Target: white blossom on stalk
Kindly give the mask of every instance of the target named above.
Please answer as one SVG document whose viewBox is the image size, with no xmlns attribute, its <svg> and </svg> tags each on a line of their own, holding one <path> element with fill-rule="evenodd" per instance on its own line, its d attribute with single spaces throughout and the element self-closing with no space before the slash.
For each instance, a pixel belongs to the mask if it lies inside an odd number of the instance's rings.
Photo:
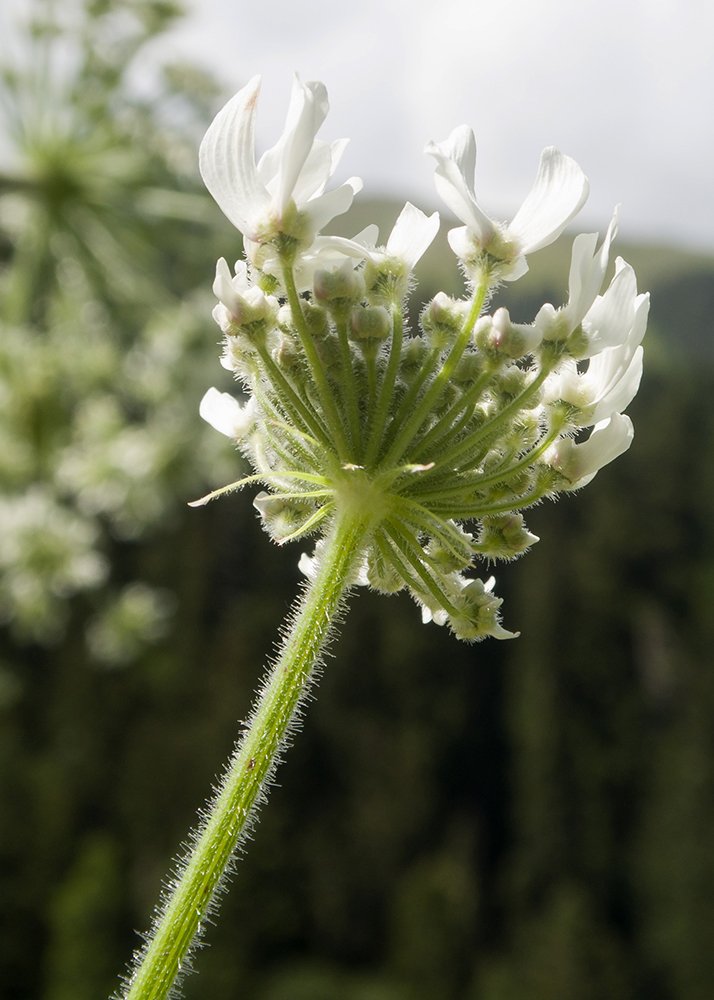
<svg viewBox="0 0 714 1000">
<path fill-rule="evenodd" d="M 327 194 L 325 189 L 338 164 L 347 140 L 338 140 L 330 145 L 315 138 L 329 108 L 325 86 L 319 82 L 301 83 L 296 73 L 284 132 L 276 144 L 255 162 L 255 126 L 260 77 L 256 76 L 223 107 L 207 131 L 199 150 L 199 165 L 204 182 L 225 215 L 244 235 L 249 256 L 254 259 L 258 247 L 282 234 L 292 238 L 303 248 L 308 247 L 322 227 L 334 217 L 346 212 L 363 183 L 356 177 Z"/>
<path fill-rule="evenodd" d="M 478 205 L 474 189 L 476 157 L 476 146 L 473 132 L 466 124 L 456 128 L 444 143 L 429 142 L 424 151 L 436 159 L 435 182 L 440 198 L 466 226 L 449 231 L 449 242 L 456 255 L 465 261 L 477 251 L 483 251 L 507 265 L 498 276 L 513 281 L 527 270 L 525 255 L 552 243 L 581 209 L 589 193 L 588 180 L 576 162 L 553 147 L 548 147 L 542 152 L 538 173 L 532 189 L 511 223 L 505 226 L 489 218 Z"/>
<path fill-rule="evenodd" d="M 631 331 L 634 323 L 635 313 L 643 297 L 637 295 L 636 277 L 633 268 L 618 256 L 616 263 L 616 272 L 608 288 L 602 296 L 598 295 L 582 321 L 580 335 L 582 345 L 577 351 L 577 357 L 584 359 L 590 358 L 607 348 L 620 346 L 631 334 L 623 335 L 623 331 Z M 645 322 L 648 307 L 640 306 L 644 311 Z"/>
<path fill-rule="evenodd" d="M 235 333 L 237 328 L 260 321 L 271 328 L 275 323 L 279 306 L 277 299 L 267 295 L 256 285 L 251 285 L 245 262 L 239 260 L 235 266 L 235 275 L 231 276 L 229 267 L 225 259 L 221 258 L 217 263 L 213 291 L 219 301 L 213 312 L 213 316 L 222 331 L 227 334 Z"/>
<path fill-rule="evenodd" d="M 302 254 L 295 267 L 295 280 L 297 289 L 301 292 L 308 291 L 312 288 L 316 271 L 333 271 L 343 267 L 347 269 L 355 269 L 375 247 L 379 233 L 378 225 L 372 224 L 350 239 L 332 236 L 317 236 L 308 250 Z"/>
<path fill-rule="evenodd" d="M 578 489 L 588 484 L 600 469 L 628 450 L 632 442 L 634 434 L 632 422 L 628 416 L 620 413 L 614 413 L 608 418 L 597 423 L 586 441 L 576 444 L 570 437 L 562 438 L 550 448 L 543 460 L 562 473 L 572 484 L 571 489 Z"/>
<path fill-rule="evenodd" d="M 579 374 L 575 360 L 565 359 L 546 384 L 544 398 L 546 402 L 564 401 L 578 408 L 580 412 L 573 418 L 576 426 L 591 426 L 626 408 L 636 393 L 641 379 L 643 354 L 641 342 L 645 334 L 649 309 L 649 294 L 642 294 L 635 298 L 632 320 L 623 343 L 615 347 L 605 349 L 590 360 L 587 371 Z"/>
<path fill-rule="evenodd" d="M 412 270 L 432 243 L 439 229 L 440 219 L 438 212 L 428 216 L 409 202 L 406 202 L 389 236 L 385 250 L 385 256 L 396 258 L 403 262 L 408 271 Z M 373 260 L 378 259 L 377 253 L 372 253 L 369 257 Z"/>
<path fill-rule="evenodd" d="M 578 328 L 598 297 L 609 261 L 609 253 L 612 242 L 617 232 L 619 205 L 616 209 L 602 245 L 597 249 L 598 233 L 581 234 L 576 237 L 572 247 L 569 277 L 569 297 L 566 305 L 556 310 L 550 303 L 544 304 L 537 315 L 534 324 L 541 332 L 545 339 L 565 339 Z"/>
<path fill-rule="evenodd" d="M 433 241 L 439 229 L 440 221 L 438 212 L 428 216 L 409 202 L 406 202 L 389 236 L 386 246 L 369 252 L 365 269 L 365 278 L 370 301 L 387 305 L 391 302 L 400 302 L 407 293 L 409 285 L 409 275 Z"/>
</svg>

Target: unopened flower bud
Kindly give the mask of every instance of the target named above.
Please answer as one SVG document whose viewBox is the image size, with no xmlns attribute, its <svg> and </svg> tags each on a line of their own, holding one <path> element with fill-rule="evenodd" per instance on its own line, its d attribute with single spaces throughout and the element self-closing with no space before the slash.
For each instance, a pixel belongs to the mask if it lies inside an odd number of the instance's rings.
<svg viewBox="0 0 714 1000">
<path fill-rule="evenodd" d="M 328 369 L 332 368 L 341 362 L 341 353 L 338 341 L 334 336 L 329 336 L 316 341 L 316 347 L 317 353 L 324 366 Z"/>
<path fill-rule="evenodd" d="M 533 351 L 542 340 L 542 331 L 535 326 L 512 323 L 509 312 L 505 307 L 501 307 L 494 313 L 493 317 L 483 317 L 477 324 L 474 335 L 477 344 L 484 350 L 488 350 L 513 359 L 518 359 Z"/>
<path fill-rule="evenodd" d="M 484 370 L 484 359 L 480 354 L 474 353 L 465 353 L 459 361 L 452 375 L 452 380 L 455 384 L 467 386 L 474 383 L 482 374 Z"/>
<path fill-rule="evenodd" d="M 429 542 L 427 549 L 431 560 L 437 564 L 442 572 L 448 573 L 463 570 L 469 567 L 473 560 L 473 536 L 454 525 L 455 533 L 449 540 L 448 546 L 443 540 L 433 539 Z"/>
<path fill-rule="evenodd" d="M 323 270 L 316 271 L 314 278 L 314 294 L 318 300 L 327 304 L 338 305 L 354 304 L 359 302 L 364 298 L 365 290 L 365 283 L 362 274 L 351 266 L 348 261 L 348 265 L 333 271 Z"/>
<path fill-rule="evenodd" d="M 500 624 L 498 611 L 503 601 L 491 593 L 492 583 L 490 579 L 485 585 L 480 579 L 474 579 L 462 590 L 456 602 L 460 612 L 459 617 L 451 616 L 449 620 L 450 627 L 458 638 L 467 641 L 478 640 L 488 635 L 499 639 L 514 638 L 515 634 L 507 631 Z"/>
<path fill-rule="evenodd" d="M 368 300 L 375 305 L 395 305 L 401 302 L 408 290 L 409 268 L 405 261 L 396 256 L 388 254 L 374 254 L 365 262 L 364 277 Z"/>
<path fill-rule="evenodd" d="M 289 305 L 285 302 L 279 309 L 277 316 L 277 325 L 282 332 L 289 333 L 294 330 L 292 311 Z"/>
<path fill-rule="evenodd" d="M 464 320 L 464 304 L 449 297 L 444 292 L 439 292 L 426 306 L 421 315 L 421 326 L 430 341 L 435 348 L 446 349 L 453 344 L 462 329 Z"/>
<path fill-rule="evenodd" d="M 539 538 L 533 534 L 525 527 L 522 515 L 514 513 L 482 518 L 481 531 L 479 536 L 477 550 L 489 560 L 503 559 L 508 560 L 513 559 L 525 552 L 528 548 L 537 542 Z"/>
<path fill-rule="evenodd" d="M 279 543 L 299 530 L 309 519 L 314 513 L 314 508 L 306 503 L 292 502 L 271 497 L 268 493 L 262 492 L 254 498 L 253 505 L 259 511 L 264 527 L 274 540 Z"/>
<path fill-rule="evenodd" d="M 404 587 L 404 580 L 390 563 L 386 561 L 380 550 L 372 546 L 368 552 L 366 572 L 368 584 L 381 593 L 396 593 Z"/>
<path fill-rule="evenodd" d="M 324 309 L 306 302 L 302 306 L 303 314 L 307 328 L 312 337 L 316 339 L 322 339 L 328 334 L 330 329 L 328 316 Z"/>
<path fill-rule="evenodd" d="M 428 353 L 428 347 L 423 337 L 412 337 L 404 344 L 400 361 L 400 372 L 409 379 L 421 367 Z"/>
<path fill-rule="evenodd" d="M 387 339 L 391 331 L 391 323 L 388 311 L 382 306 L 374 307 L 357 307 L 352 310 L 350 320 L 351 338 L 357 340 L 366 339 L 380 341 Z"/>
<path fill-rule="evenodd" d="M 279 368 L 284 371 L 293 371 L 299 368 L 302 358 L 302 353 L 290 336 L 282 336 L 277 347 L 273 352 L 273 357 Z"/>
</svg>

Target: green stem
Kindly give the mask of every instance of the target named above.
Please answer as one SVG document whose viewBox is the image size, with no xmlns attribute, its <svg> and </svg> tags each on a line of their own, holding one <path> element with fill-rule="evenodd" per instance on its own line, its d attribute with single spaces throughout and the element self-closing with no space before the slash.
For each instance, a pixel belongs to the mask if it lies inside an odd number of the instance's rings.
<svg viewBox="0 0 714 1000">
<path fill-rule="evenodd" d="M 227 867 L 275 768 L 279 754 L 314 677 L 314 669 L 332 633 L 333 624 L 345 594 L 369 524 L 365 516 L 353 510 L 336 516 L 316 578 L 309 586 L 293 619 L 280 655 L 267 678 L 251 718 L 250 725 L 228 767 L 221 786 L 199 831 L 190 840 L 192 847 L 176 883 L 155 924 L 150 941 L 137 958 L 137 966 L 124 991 L 125 1000 L 164 1000 L 168 997 L 193 945 L 200 933 L 202 921 L 215 907 L 217 894 L 222 885 Z"/>
<path fill-rule="evenodd" d="M 322 426 L 316 414 L 301 400 L 284 375 L 275 363 L 264 345 L 258 345 L 257 350 L 264 364 L 274 389 L 285 411 L 297 424 L 301 423 L 304 428 L 311 431 L 325 445 L 330 445 L 330 436 Z"/>
<path fill-rule="evenodd" d="M 353 449 L 356 455 L 361 455 L 362 441 L 357 386 L 350 345 L 345 321 L 341 320 L 336 322 L 340 352 L 342 372 L 342 385 L 344 396 L 344 405 L 347 412 Z"/>
<path fill-rule="evenodd" d="M 303 313 L 292 270 L 289 264 L 283 263 L 283 277 L 293 320 L 315 381 L 323 411 L 333 439 L 338 449 L 340 458 L 344 463 L 352 460 L 349 443 L 338 411 L 320 359 L 309 331 Z"/>
<path fill-rule="evenodd" d="M 414 455 L 422 457 L 428 453 L 427 449 L 433 444 L 433 450 L 436 454 L 444 445 L 444 438 L 437 440 L 441 434 L 448 433 L 453 424 L 454 420 L 458 419 L 462 411 L 466 410 L 476 402 L 492 378 L 493 372 L 489 369 L 467 390 L 455 401 L 443 417 L 421 439 L 415 442 Z"/>
<path fill-rule="evenodd" d="M 404 425 L 400 428 L 383 461 L 384 465 L 396 463 L 406 451 L 444 389 L 463 354 L 467 346 L 475 325 L 479 317 L 489 289 L 489 284 L 485 280 L 475 291 L 470 311 L 462 329 L 444 364 L 415 410 Z"/>
<path fill-rule="evenodd" d="M 391 404 L 400 360 L 403 341 L 403 318 L 401 308 L 401 303 L 393 305 L 392 312 L 393 332 L 389 359 L 383 382 L 381 387 L 379 400 L 364 461 L 366 467 L 370 469 L 377 456 Z"/>
<path fill-rule="evenodd" d="M 434 466 L 427 475 L 434 475 L 446 467 L 454 468 L 457 459 L 468 452 L 497 430 L 503 423 L 525 406 L 526 402 L 536 393 L 545 380 L 551 369 L 543 367 L 523 392 L 513 398 L 510 403 L 483 424 L 470 435 L 440 455 Z"/>
</svg>

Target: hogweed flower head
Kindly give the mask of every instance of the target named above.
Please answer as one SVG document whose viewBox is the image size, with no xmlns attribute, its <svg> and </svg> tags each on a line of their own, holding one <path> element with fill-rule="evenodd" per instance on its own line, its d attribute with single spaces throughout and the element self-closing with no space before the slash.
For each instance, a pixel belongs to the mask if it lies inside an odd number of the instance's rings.
<svg viewBox="0 0 714 1000">
<path fill-rule="evenodd" d="M 633 269 L 619 258 L 610 286 L 601 294 L 617 223 L 617 211 L 599 247 L 597 233 L 577 236 L 573 246 L 568 303 L 559 308 L 546 303 L 530 324 L 513 324 L 507 309 L 481 314 L 500 280 L 514 280 L 527 269 L 524 257 L 555 240 L 584 204 L 589 185 L 578 164 L 552 147 L 543 152 L 534 187 L 509 226 L 494 223 L 480 208 L 474 194 L 475 142 L 471 129 L 461 125 L 443 144 L 429 143 L 425 151 L 436 159 L 436 190 L 465 225 L 448 236 L 470 280 L 470 295 L 457 301 L 439 292 L 423 309 L 417 334 L 405 332 L 405 307 L 415 265 L 434 239 L 440 221 L 407 203 L 383 247 L 373 225 L 351 240 L 319 234 L 324 224 L 348 208 L 360 185 L 355 178 L 325 194 L 345 142 L 328 145 L 315 138 L 328 109 L 325 87 L 295 78 L 285 131 L 275 146 L 255 162 L 254 127 L 259 81 L 256 77 L 220 111 L 201 146 L 201 170 L 210 192 L 246 239 L 247 263 L 239 261 L 233 272 L 219 260 L 214 287 L 219 303 L 214 314 L 225 338 L 222 363 L 236 374 L 247 401 L 210 389 L 201 404 L 201 416 L 233 440 L 254 469 L 253 474 L 203 498 L 198 504 L 250 482 L 264 485 L 254 502 L 268 531 L 279 544 L 317 534 L 315 554 L 300 561 L 306 575 L 317 578 L 327 527 L 351 512 L 367 526 L 350 580 L 389 594 L 406 587 L 421 605 L 424 619 L 448 625 L 460 639 L 514 636 L 501 625 L 494 581 L 470 576 L 474 562 L 516 559 L 538 540 L 526 527 L 521 512 L 544 498 L 580 488 L 632 443 L 632 423 L 622 412 L 638 390 L 649 300 L 637 291 Z"/>
</svg>

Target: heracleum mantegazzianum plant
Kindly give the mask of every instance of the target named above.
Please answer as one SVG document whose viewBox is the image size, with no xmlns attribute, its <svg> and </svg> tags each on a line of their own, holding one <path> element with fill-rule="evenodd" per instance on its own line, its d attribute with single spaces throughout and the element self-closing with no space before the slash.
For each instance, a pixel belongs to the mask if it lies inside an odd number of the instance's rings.
<svg viewBox="0 0 714 1000">
<path fill-rule="evenodd" d="M 253 139 L 260 78 L 253 78 L 217 115 L 200 146 L 200 167 L 204 181 L 225 215 L 243 234 L 247 261 L 217 263 L 215 318 L 224 336 L 222 363 L 240 382 L 246 402 L 210 388 L 201 403 L 201 416 L 236 443 L 255 473 L 201 499 L 198 504 L 250 483 L 266 487 L 253 499 L 268 532 L 277 543 L 317 536 L 313 555 L 299 561 L 308 581 L 234 755 L 158 911 L 151 933 L 121 994 L 129 1000 L 158 1000 L 172 993 L 217 896 L 307 693 L 347 592 L 358 583 L 388 594 L 407 588 L 422 609 L 422 619 L 448 625 L 460 640 L 514 637 L 501 623 L 492 578 L 485 581 L 470 574 L 474 560 L 514 559 L 536 541 L 519 512 L 546 497 L 581 488 L 632 443 L 632 421 L 622 413 L 638 389 L 649 300 L 637 291 L 634 270 L 619 257 L 609 287 L 600 295 L 617 223 L 615 215 L 599 248 L 597 234 L 580 234 L 573 243 L 567 305 L 544 304 L 530 325 L 512 323 L 506 308 L 484 315 L 489 297 L 499 282 L 515 280 L 527 271 L 526 256 L 554 241 L 585 203 L 589 183 L 577 164 L 553 147 L 544 149 L 533 188 L 510 225 L 497 224 L 480 209 L 474 193 L 475 143 L 471 129 L 461 125 L 442 143 L 429 142 L 425 151 L 436 160 L 437 193 L 463 224 L 447 237 L 467 280 L 469 296 L 457 301 L 439 292 L 422 310 L 418 335 L 405 330 L 406 300 L 412 286 L 411 272 L 438 232 L 439 218 L 406 204 L 384 246 L 374 225 L 350 239 L 321 235 L 322 227 L 348 209 L 362 182 L 355 178 L 326 192 L 346 143 L 315 139 L 329 109 L 325 86 L 295 78 L 284 133 L 256 164 Z"/>
</svg>

